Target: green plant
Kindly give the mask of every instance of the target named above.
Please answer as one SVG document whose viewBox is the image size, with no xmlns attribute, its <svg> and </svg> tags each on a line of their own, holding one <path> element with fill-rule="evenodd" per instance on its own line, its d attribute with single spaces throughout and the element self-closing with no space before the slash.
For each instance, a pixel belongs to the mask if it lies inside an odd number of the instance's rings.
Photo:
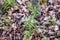
<svg viewBox="0 0 60 40">
<path fill-rule="evenodd" d="M 39 9 L 37 7 L 33 6 L 33 5 L 29 0 L 29 4 L 30 4 L 28 8 L 28 11 L 31 12 L 32 15 L 37 16 L 35 15 L 39 13 Z"/>
<path fill-rule="evenodd" d="M 35 15 L 39 13 L 39 9 L 35 7 L 32 6 L 27 9 L 31 12 L 32 15 L 37 16 Z"/>
<path fill-rule="evenodd" d="M 0 22 L 0 26 L 3 26 L 5 24 L 2 22 Z"/>
<path fill-rule="evenodd" d="M 56 31 L 58 33 L 56 34 L 60 34 L 60 30 Z"/>
<path fill-rule="evenodd" d="M 12 21 L 8 19 L 5 18 L 3 19 L 4 23 L 8 24 L 10 26 L 12 23 Z"/>
<path fill-rule="evenodd" d="M 31 17 L 24 19 L 26 20 L 22 20 L 22 22 L 24 22 L 23 28 L 25 29 L 29 29 L 27 30 L 29 31 L 25 32 L 25 37 L 23 38 L 27 37 L 27 39 L 29 35 L 29 38 L 32 33 L 32 31 L 34 28 L 37 33 L 38 31 L 37 27 L 36 29 L 36 24 L 41 24 L 39 22 L 33 19 L 35 17 L 33 16 L 29 16 Z"/>
<path fill-rule="evenodd" d="M 57 39 L 60 40 L 60 38 Z"/>
<path fill-rule="evenodd" d="M 35 23 L 36 24 L 41 24 L 39 22 L 33 19 L 35 17 L 33 16 L 29 16 L 31 17 L 24 19 L 26 20 L 23 20 L 24 23 L 23 28 L 27 28 L 33 30 L 31 29 L 36 29 Z"/>
<path fill-rule="evenodd" d="M 51 16 L 50 20 L 49 18 L 48 21 L 52 23 L 52 25 L 56 25 L 56 20 L 55 16 Z"/>
<path fill-rule="evenodd" d="M 31 31 L 25 31 L 24 34 L 24 40 L 28 40 L 31 35 Z"/>
<path fill-rule="evenodd" d="M 30 4 L 29 8 L 28 9 L 29 12 L 31 12 L 31 14 L 28 18 L 27 16 L 24 20 L 21 21 L 24 22 L 23 28 L 25 29 L 29 29 L 28 30 L 25 34 L 25 35 L 28 39 L 28 35 L 30 37 L 32 33 L 33 28 L 37 33 L 38 31 L 37 27 L 36 29 L 36 24 L 40 24 L 41 23 L 37 21 L 33 18 L 39 13 L 39 9 L 35 7 L 34 7 Z M 24 38 L 27 40 L 25 37 Z"/>
<path fill-rule="evenodd" d="M 5 13 L 5 10 L 9 8 L 14 7 L 12 6 L 17 4 L 18 3 L 14 0 L 13 1 L 11 0 L 5 0 L 5 1 L 2 6 L 2 12 Z"/>
<path fill-rule="evenodd" d="M 42 40 L 48 40 L 48 38 L 47 37 L 43 37 Z"/>
<path fill-rule="evenodd" d="M 31 36 L 31 32 L 29 31 L 25 31 L 24 34 L 25 37 L 28 38 Z"/>
</svg>

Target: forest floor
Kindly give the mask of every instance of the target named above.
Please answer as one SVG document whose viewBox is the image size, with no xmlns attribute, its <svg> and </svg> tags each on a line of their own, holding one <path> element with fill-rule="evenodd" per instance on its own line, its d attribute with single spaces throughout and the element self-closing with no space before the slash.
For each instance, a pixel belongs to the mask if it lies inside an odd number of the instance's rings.
<svg viewBox="0 0 60 40">
<path fill-rule="evenodd" d="M 1 0 L 0 5 L 0 40 L 60 40 L 60 2 L 59 1 L 55 2 L 49 2 L 51 1 L 47 2 L 46 8 L 41 2 L 38 8 L 35 6 L 30 2 L 26 0 L 17 0 L 17 2 L 11 0 L 9 1 L 2 2 Z"/>
</svg>

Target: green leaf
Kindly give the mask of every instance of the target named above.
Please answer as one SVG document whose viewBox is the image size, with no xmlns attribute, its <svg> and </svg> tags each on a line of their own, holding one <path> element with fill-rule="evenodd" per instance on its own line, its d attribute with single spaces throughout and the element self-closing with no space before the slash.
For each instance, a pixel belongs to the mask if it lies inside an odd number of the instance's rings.
<svg viewBox="0 0 60 40">
<path fill-rule="evenodd" d="M 31 32 L 29 31 L 25 31 L 24 36 L 25 34 L 25 37 L 29 38 L 31 36 Z"/>
<path fill-rule="evenodd" d="M 56 25 L 56 20 L 55 16 L 51 16 L 51 18 L 46 21 L 48 21 L 52 23 L 52 25 Z"/>
<path fill-rule="evenodd" d="M 12 21 L 8 19 L 4 18 L 3 20 L 6 24 L 11 25 L 12 23 Z"/>
<path fill-rule="evenodd" d="M 56 31 L 58 33 L 56 34 L 60 34 L 60 30 Z"/>
<path fill-rule="evenodd" d="M 60 40 L 60 38 L 57 39 Z"/>
<path fill-rule="evenodd" d="M 2 24 L 4 23 L 0 23 L 0 26 L 4 25 Z"/>
<path fill-rule="evenodd" d="M 42 40 L 48 40 L 48 38 L 47 37 L 43 37 Z"/>
<path fill-rule="evenodd" d="M 29 20 L 31 21 L 34 17 L 35 16 L 30 16 Z"/>
<path fill-rule="evenodd" d="M 2 8 L 2 10 L 3 14 L 1 15 L 4 15 L 6 11 L 6 9 L 14 7 L 15 3 L 17 6 L 17 2 L 14 0 L 5 0 L 5 2 L 3 4 L 1 8 Z"/>
<path fill-rule="evenodd" d="M 32 23 L 30 23 L 31 27 L 29 28 L 35 29 L 36 28 L 34 24 Z"/>
<path fill-rule="evenodd" d="M 39 14 L 39 12 L 38 8 L 32 6 L 27 9 L 34 15 L 36 15 L 38 12 Z"/>
</svg>

